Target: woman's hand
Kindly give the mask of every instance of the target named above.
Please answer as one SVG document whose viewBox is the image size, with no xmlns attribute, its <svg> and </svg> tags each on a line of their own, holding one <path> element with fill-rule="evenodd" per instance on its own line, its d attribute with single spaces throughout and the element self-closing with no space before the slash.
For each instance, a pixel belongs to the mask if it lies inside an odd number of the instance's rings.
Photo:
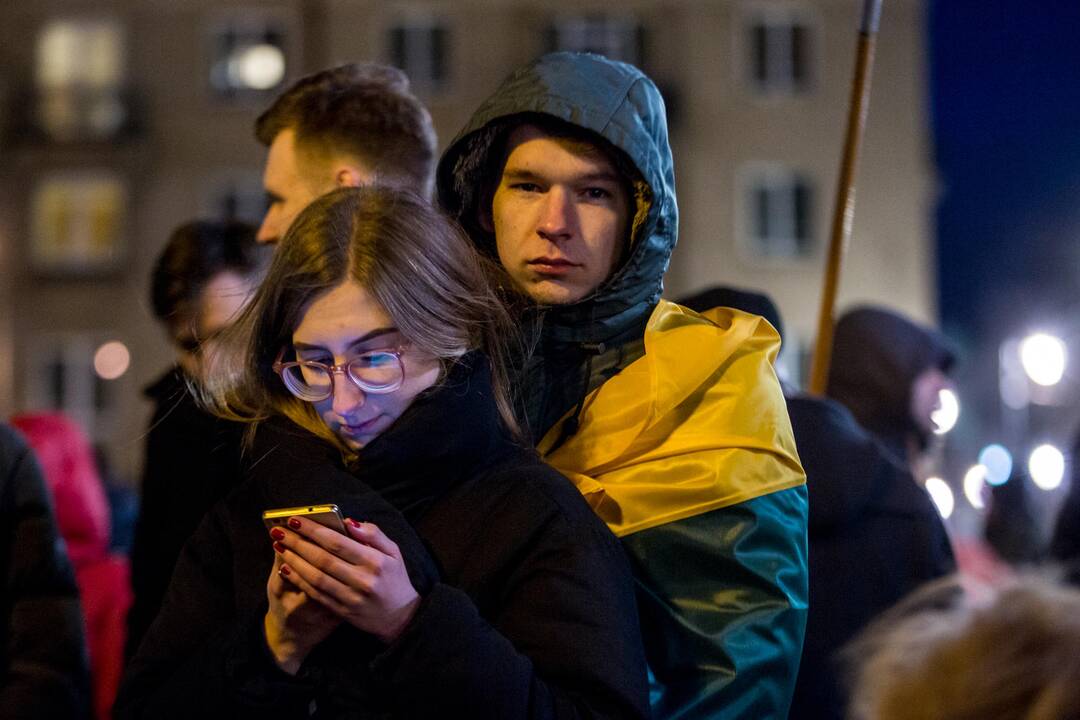
<svg viewBox="0 0 1080 720">
<path fill-rule="evenodd" d="M 289 529 L 275 545 L 289 573 L 287 578 L 307 596 L 362 631 L 371 633 L 387 644 L 397 639 L 414 616 L 421 600 L 410 580 L 398 546 L 383 534 L 377 526 L 349 519 L 346 523 L 348 537 L 307 519 L 292 517 L 288 522 Z"/>
<path fill-rule="evenodd" d="M 267 643 L 279 667 L 286 672 L 294 675 L 313 648 L 328 637 L 342 620 L 322 605 L 314 601 L 288 579 L 292 572 L 282 561 L 282 555 L 278 553 L 267 584 L 269 608 L 264 620 L 264 630 Z M 271 533 L 275 539 L 279 533 Z"/>
</svg>

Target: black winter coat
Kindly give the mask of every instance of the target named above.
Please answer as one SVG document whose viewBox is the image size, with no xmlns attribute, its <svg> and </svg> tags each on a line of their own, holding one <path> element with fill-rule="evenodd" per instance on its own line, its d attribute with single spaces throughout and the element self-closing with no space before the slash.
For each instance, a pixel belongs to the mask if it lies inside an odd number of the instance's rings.
<svg viewBox="0 0 1080 720">
<path fill-rule="evenodd" d="M 809 612 L 798 679 L 789 717 L 794 720 L 843 718 L 846 704 L 835 654 L 872 619 L 925 582 L 952 572 L 956 568 L 947 532 L 927 493 L 837 402 L 809 397 L 788 397 L 788 410 L 807 481 L 809 500 Z"/>
<path fill-rule="evenodd" d="M 90 680 L 78 591 L 73 572 L 54 518 L 50 496 L 39 466 L 25 441 L 11 427 L 0 425 L 0 583 L 0 718 L 88 718 L 90 706 Z"/>
<path fill-rule="evenodd" d="M 155 402 L 155 408 L 147 434 L 139 516 L 136 526 L 131 558 L 131 580 L 134 599 L 128 615 L 127 657 L 131 657 L 159 611 L 175 565 L 185 542 L 190 538 L 208 511 L 237 485 L 241 478 L 241 445 L 243 425 L 218 419 L 197 405 L 179 369 L 172 369 L 147 388 L 145 394 Z"/>
<path fill-rule="evenodd" d="M 568 481 L 510 440 L 499 426 L 485 364 L 462 361 L 441 386 L 421 396 L 390 429 L 363 449 L 351 472 L 342 467 L 336 451 L 297 428 L 279 423 L 263 436 L 251 478 L 212 512 L 183 552 L 162 611 L 132 663 L 118 702 L 119 717 L 160 717 L 267 713 L 277 717 L 307 716 L 313 709 L 318 717 L 617 718 L 647 716 L 646 676 L 629 569 L 619 545 Z M 389 647 L 345 625 L 311 654 L 295 678 L 277 670 L 262 634 L 266 585 L 274 555 L 259 515 L 263 509 L 326 502 L 337 503 L 347 516 L 376 524 L 401 547 L 415 587 L 424 599 L 406 632 Z"/>
</svg>

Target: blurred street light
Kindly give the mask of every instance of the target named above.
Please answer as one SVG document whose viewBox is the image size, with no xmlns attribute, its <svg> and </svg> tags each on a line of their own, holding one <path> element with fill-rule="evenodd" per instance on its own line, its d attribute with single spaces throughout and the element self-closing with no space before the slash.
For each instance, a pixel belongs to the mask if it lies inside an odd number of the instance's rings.
<svg viewBox="0 0 1080 720">
<path fill-rule="evenodd" d="M 1060 338 L 1044 333 L 1035 333 L 1025 338 L 1020 344 L 1019 349 L 1021 361 L 1025 372 L 1032 382 L 1042 386 L 1049 386 L 1056 385 L 1063 377 L 1066 364 L 1066 348 L 1064 343 Z"/>
<path fill-rule="evenodd" d="M 970 468 L 964 476 L 963 485 L 964 494 L 968 501 L 974 508 L 979 510 L 984 509 L 985 505 L 982 497 L 987 475 L 987 468 L 983 465 L 979 464 Z"/>
<path fill-rule="evenodd" d="M 946 434 L 956 426 L 960 413 L 960 407 L 958 397 L 952 389 L 942 389 L 939 393 L 939 401 L 938 408 L 931 413 L 931 421 L 935 424 L 934 434 L 939 435 Z"/>
<path fill-rule="evenodd" d="M 948 519 L 951 515 L 953 511 L 955 503 L 954 495 L 948 484 L 941 477 L 929 477 L 925 482 L 925 488 L 937 508 L 939 513 L 943 518 Z"/>
<path fill-rule="evenodd" d="M 985 481 L 992 485 L 1001 485 L 1008 481 L 1012 473 L 1013 461 L 1012 456 L 1006 448 L 999 444 L 991 444 L 983 449 L 978 456 L 978 463 L 986 469 Z"/>
<path fill-rule="evenodd" d="M 230 80 L 235 87 L 262 90 L 272 89 L 283 81 L 285 74 L 285 56 L 281 49 L 267 42 L 239 48 L 228 62 L 228 73 Z"/>
<path fill-rule="evenodd" d="M 1036 486 L 1043 490 L 1049 491 L 1055 489 L 1061 485 L 1064 476 L 1065 464 L 1064 456 L 1060 450 L 1049 444 L 1043 444 L 1034 449 L 1029 457 L 1028 470 L 1032 480 Z"/>
<path fill-rule="evenodd" d="M 96 350 L 93 360 L 94 370 L 99 377 L 106 380 L 114 380 L 126 373 L 130 365 L 130 352 L 124 343 L 117 341 L 111 341 L 103 344 Z"/>
</svg>

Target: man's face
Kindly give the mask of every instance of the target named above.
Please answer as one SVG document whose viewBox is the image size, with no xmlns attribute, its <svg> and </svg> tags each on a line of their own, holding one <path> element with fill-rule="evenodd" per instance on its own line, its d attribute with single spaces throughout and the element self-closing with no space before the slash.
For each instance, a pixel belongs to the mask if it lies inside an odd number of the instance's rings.
<svg viewBox="0 0 1080 720">
<path fill-rule="evenodd" d="M 180 318 L 171 328 L 172 338 L 177 351 L 177 361 L 189 377 L 198 377 L 201 370 L 202 358 L 206 347 L 213 344 L 220 333 L 235 320 L 255 289 L 250 279 L 230 270 L 224 270 L 210 279 L 188 313 L 180 313 Z"/>
<path fill-rule="evenodd" d="M 263 178 L 264 189 L 268 196 L 270 205 L 256 236 L 258 242 L 275 244 L 281 240 L 294 219 L 316 198 L 335 187 L 332 171 L 328 168 L 324 177 L 318 176 L 316 163 L 301 156 L 296 147 L 295 131 L 288 128 L 279 132 L 269 147 Z"/>
<path fill-rule="evenodd" d="M 612 162 L 598 149 L 575 141 L 551 137 L 533 125 L 523 125 L 512 132 L 508 142 L 508 156 L 493 198 L 490 229 L 494 231 L 499 259 L 518 288 L 542 305 L 570 304 L 587 296 L 610 276 L 626 242 L 631 200 Z"/>
</svg>

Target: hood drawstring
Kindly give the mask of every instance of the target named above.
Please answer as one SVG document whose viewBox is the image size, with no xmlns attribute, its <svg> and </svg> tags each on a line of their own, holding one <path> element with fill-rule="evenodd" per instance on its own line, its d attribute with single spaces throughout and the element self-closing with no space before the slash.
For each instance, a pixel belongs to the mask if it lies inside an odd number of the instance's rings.
<svg viewBox="0 0 1080 720">
<path fill-rule="evenodd" d="M 578 431 L 580 424 L 580 415 L 583 410 L 584 402 L 588 394 L 592 370 L 592 363 L 594 358 L 604 353 L 606 349 L 605 343 L 583 343 L 579 346 L 585 353 L 585 364 L 581 382 L 580 391 L 572 413 L 562 424 L 558 438 L 547 452 L 550 453 L 556 450 Z"/>
</svg>

